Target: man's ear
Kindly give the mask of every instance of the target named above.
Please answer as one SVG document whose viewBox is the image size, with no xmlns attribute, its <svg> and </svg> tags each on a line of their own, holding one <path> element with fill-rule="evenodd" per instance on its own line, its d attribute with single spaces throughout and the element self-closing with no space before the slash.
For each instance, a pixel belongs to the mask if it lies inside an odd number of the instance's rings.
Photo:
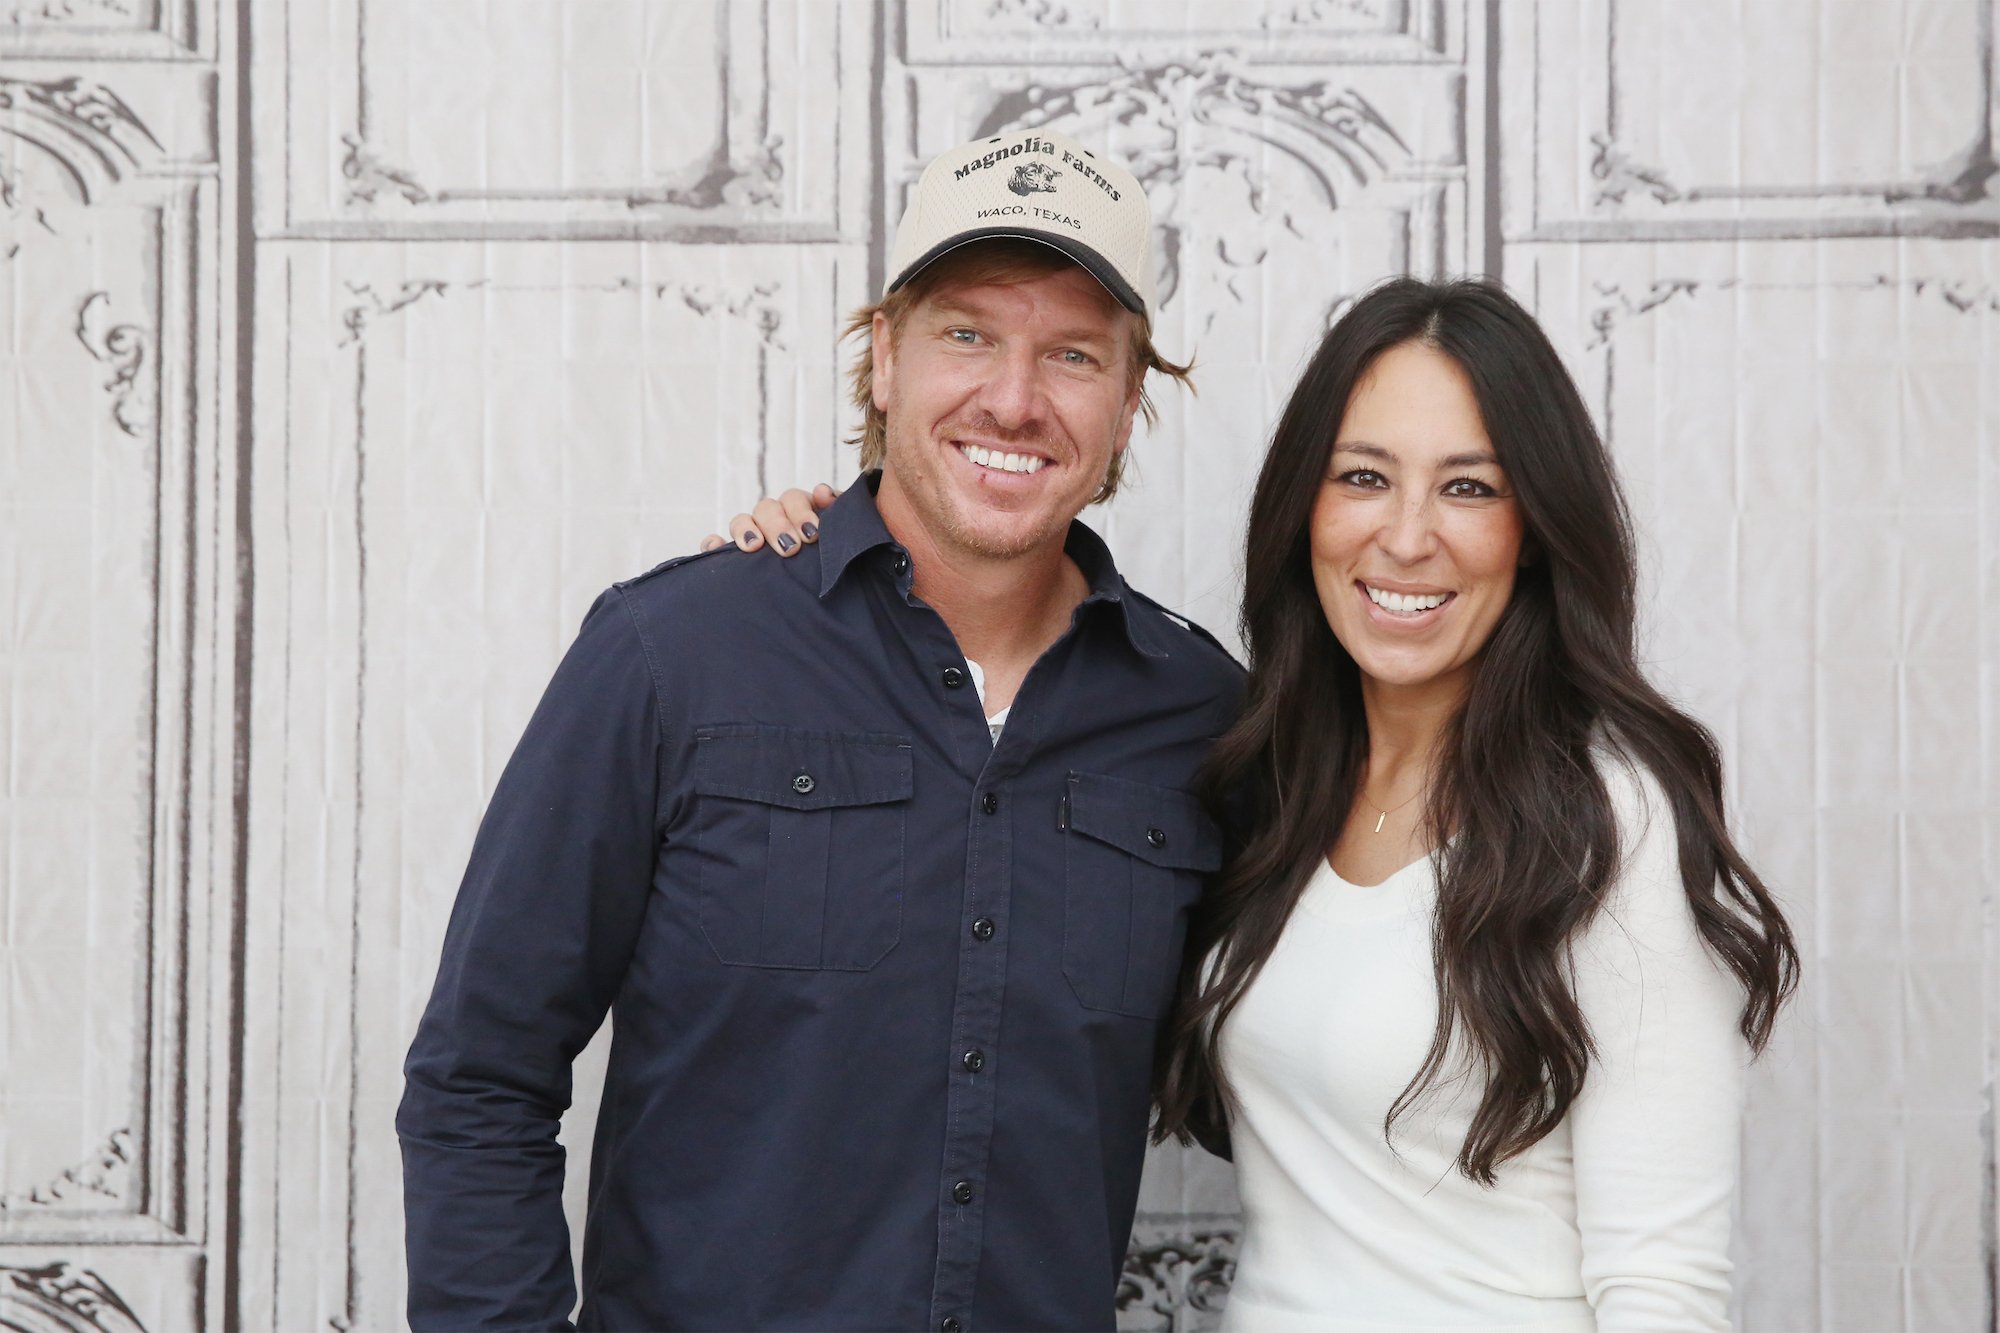
<svg viewBox="0 0 2000 1333">
<path fill-rule="evenodd" d="M 871 342 L 872 374 L 871 383 L 873 404 L 877 410 L 886 412 L 889 403 L 894 371 L 894 334 L 889 319 L 878 310 L 873 317 L 870 336 Z"/>
</svg>

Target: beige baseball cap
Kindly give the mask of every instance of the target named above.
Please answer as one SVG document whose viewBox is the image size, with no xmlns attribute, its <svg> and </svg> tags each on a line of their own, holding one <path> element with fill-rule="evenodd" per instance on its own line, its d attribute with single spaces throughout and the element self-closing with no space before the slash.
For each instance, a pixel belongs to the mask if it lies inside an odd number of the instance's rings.
<svg viewBox="0 0 2000 1333">
<path fill-rule="evenodd" d="M 962 145 L 937 156 L 921 174 L 896 233 L 888 267 L 890 277 L 884 294 L 895 291 L 928 264 L 957 247 L 982 239 L 1009 237 L 1038 241 L 1062 251 L 1094 276 L 1123 306 L 1151 320 L 1155 301 L 1150 208 L 1137 178 L 1123 165 L 1055 131 L 1038 129 L 1014 131 Z"/>
</svg>

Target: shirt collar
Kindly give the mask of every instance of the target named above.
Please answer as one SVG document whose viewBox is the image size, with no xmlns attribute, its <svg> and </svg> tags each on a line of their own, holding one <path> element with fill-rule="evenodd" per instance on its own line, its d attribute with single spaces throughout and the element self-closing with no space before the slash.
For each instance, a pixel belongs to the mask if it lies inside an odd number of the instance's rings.
<svg viewBox="0 0 2000 1333">
<path fill-rule="evenodd" d="M 869 472 L 847 489 L 823 515 L 819 543 L 821 564 L 819 595 L 824 598 L 858 558 L 887 545 L 903 555 L 879 514 L 875 493 L 881 473 Z M 1072 520 L 1065 542 L 1065 551 L 1086 578 L 1089 590 L 1083 605 L 1099 601 L 1116 605 L 1126 636 L 1136 651 L 1147 657 L 1168 657 L 1151 609 L 1142 605 L 1117 570 L 1108 547 L 1096 533 L 1079 520 Z"/>
</svg>

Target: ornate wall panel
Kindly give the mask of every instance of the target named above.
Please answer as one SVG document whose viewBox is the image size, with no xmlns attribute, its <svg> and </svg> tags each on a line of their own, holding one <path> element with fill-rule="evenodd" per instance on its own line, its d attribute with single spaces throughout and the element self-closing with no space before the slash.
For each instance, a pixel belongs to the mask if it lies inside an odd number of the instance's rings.
<svg viewBox="0 0 2000 1333">
<path fill-rule="evenodd" d="M 245 1264 L 263 1290 L 251 1307 L 273 1327 L 391 1327 L 401 1312 L 400 1165 L 391 1120 L 401 1089 L 400 1064 L 435 972 L 444 925 L 482 805 L 557 660 L 598 590 L 692 547 L 719 511 L 781 477 L 827 475 L 834 465 L 835 371 L 829 332 L 862 263 L 857 249 L 523 244 L 480 247 L 288 246 L 275 249 L 262 314 L 273 335 L 260 386 L 259 473 L 272 489 L 257 534 L 265 590 L 258 630 L 257 745 L 273 757 L 253 809 L 252 878 L 278 889 L 251 913 L 258 992 L 268 1001 L 249 1015 L 254 1156 L 245 1183 L 270 1209 L 251 1223 Z M 584 1078 L 569 1128 L 573 1181 L 583 1180 L 596 1088 Z"/>
<path fill-rule="evenodd" d="M 1645 541 L 1646 655 L 1656 678 L 1717 732 L 1748 857 L 1779 891 L 1807 949 L 1806 990 L 1774 1049 L 1754 1070 L 1737 1246 L 1741 1321 L 1745 1328 L 1969 1329 L 1988 1326 L 1992 1214 L 1968 1183 L 1994 1174 L 1985 995 L 1989 960 L 1976 885 L 1991 878 L 1979 831 L 2000 806 L 1992 762 L 2000 529 L 2000 414 L 1985 387 L 2000 374 L 2000 246 L 1901 241 L 1615 247 L 1536 252 L 1527 266 L 1543 315 L 1595 396 Z"/>
<path fill-rule="evenodd" d="M 834 240 L 860 216 L 868 195 L 867 105 L 873 52 L 867 6 L 840 0 L 700 0 L 669 4 L 614 0 L 568 5 L 539 0 L 428 0 L 421 5 L 355 0 L 313 7 L 258 0 L 258 106 L 273 117 L 273 132 L 259 144 L 260 232 L 330 236 L 459 235 Z"/>
<path fill-rule="evenodd" d="M 185 1321 L 201 1306 L 213 1083 L 221 974 L 214 965 L 229 916 L 233 674 L 232 469 L 219 451 L 215 73 L 192 62 L 214 46 L 213 22 L 189 10 L 49 4 L 0 14 L 0 335 L 0 747 L 7 755 L 0 800 L 0 1190 L 0 1324 L 27 1329 L 136 1329 L 140 1310 Z M 62 53 L 120 62 L 100 69 L 46 58 Z"/>
<path fill-rule="evenodd" d="M 2000 234 L 1995 188 L 1995 0 L 1917 0 L 1889 3 L 1742 4 L 1735 0 L 1581 0 L 1577 3 L 1498 5 L 1507 233 L 1514 239 L 1615 239 L 1741 236 L 1907 235 L 1986 236 Z"/>
</svg>

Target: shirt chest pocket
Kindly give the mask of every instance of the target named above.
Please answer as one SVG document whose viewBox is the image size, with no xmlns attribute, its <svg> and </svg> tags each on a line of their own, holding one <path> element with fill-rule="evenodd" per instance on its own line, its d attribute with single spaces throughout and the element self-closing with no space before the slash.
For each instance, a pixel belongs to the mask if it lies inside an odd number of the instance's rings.
<svg viewBox="0 0 2000 1333">
<path fill-rule="evenodd" d="M 913 793 L 912 750 L 906 738 L 873 734 L 841 734 L 756 725 L 716 725 L 696 730 L 694 850 L 699 869 L 697 892 L 701 931 L 719 960 L 729 965 L 788 969 L 862 971 L 872 969 L 899 941 L 902 916 L 906 810 Z"/>
<path fill-rule="evenodd" d="M 1204 876 L 1221 865 L 1220 835 L 1195 798 L 1183 791 L 1100 775 L 1071 773 L 1065 795 L 1065 899 L 1064 974 L 1083 1007 L 1156 1020 L 1165 1011 L 1185 937 L 1187 912 L 1200 895 Z"/>
</svg>

